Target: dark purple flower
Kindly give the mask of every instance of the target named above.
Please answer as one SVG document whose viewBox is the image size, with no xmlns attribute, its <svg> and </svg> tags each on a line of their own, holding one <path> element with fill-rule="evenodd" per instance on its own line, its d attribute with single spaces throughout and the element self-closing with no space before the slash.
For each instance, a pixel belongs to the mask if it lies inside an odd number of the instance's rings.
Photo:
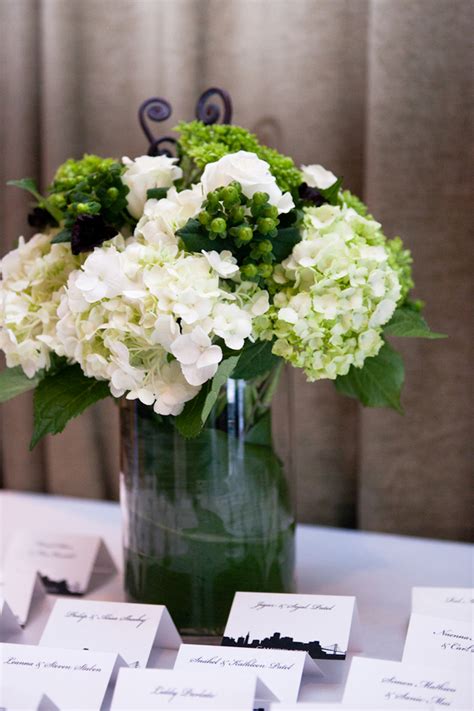
<svg viewBox="0 0 474 711">
<path fill-rule="evenodd" d="M 92 251 L 95 247 L 99 246 L 105 241 L 111 239 L 117 234 L 117 230 L 113 226 L 107 225 L 100 215 L 79 215 L 72 228 L 71 243 L 72 254 L 77 255 L 83 252 Z"/>
<path fill-rule="evenodd" d="M 320 206 L 328 201 L 321 193 L 317 188 L 311 187 L 306 183 L 304 181 L 299 187 L 298 192 L 301 199 L 305 201 L 312 202 L 315 206 Z"/>
<path fill-rule="evenodd" d="M 57 226 L 57 222 L 45 208 L 35 207 L 28 215 L 27 219 L 30 226 L 41 230 L 48 226 Z"/>
</svg>

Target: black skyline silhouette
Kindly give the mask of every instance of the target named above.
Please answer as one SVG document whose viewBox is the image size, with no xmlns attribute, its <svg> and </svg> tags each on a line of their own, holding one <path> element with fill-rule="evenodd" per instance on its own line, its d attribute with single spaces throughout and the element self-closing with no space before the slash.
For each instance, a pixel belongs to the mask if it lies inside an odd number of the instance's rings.
<svg viewBox="0 0 474 711">
<path fill-rule="evenodd" d="M 70 589 L 66 580 L 65 579 L 58 581 L 51 579 L 46 575 L 40 573 L 40 577 L 43 584 L 45 588 L 49 594 L 64 595 L 75 596 L 79 596 L 82 594 L 76 590 Z"/>
<path fill-rule="evenodd" d="M 319 641 L 299 642 L 288 636 L 281 636 L 281 632 L 274 632 L 271 637 L 266 637 L 260 640 L 256 639 L 250 640 L 250 632 L 245 637 L 241 636 L 236 639 L 231 637 L 224 636 L 221 643 L 222 646 L 253 648 L 262 648 L 292 650 L 307 651 L 313 659 L 330 660 L 344 660 L 346 657 L 346 652 L 338 649 L 338 645 L 334 644 L 331 648 L 323 648 Z"/>
</svg>

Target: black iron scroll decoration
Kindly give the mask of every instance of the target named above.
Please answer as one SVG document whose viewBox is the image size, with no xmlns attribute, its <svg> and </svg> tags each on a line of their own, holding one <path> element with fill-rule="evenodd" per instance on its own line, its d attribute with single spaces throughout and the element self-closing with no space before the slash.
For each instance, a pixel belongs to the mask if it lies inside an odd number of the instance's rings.
<svg viewBox="0 0 474 711">
<path fill-rule="evenodd" d="M 158 97 L 153 97 L 143 102 L 140 107 L 138 113 L 139 121 L 142 129 L 149 142 L 148 155 L 153 156 L 163 155 L 174 156 L 171 147 L 166 147 L 166 143 L 174 147 L 176 143 L 176 138 L 169 136 L 165 136 L 160 138 L 156 138 L 151 131 L 148 121 L 161 122 L 166 120 L 172 115 L 172 108 L 169 102 L 162 98 Z"/>
<path fill-rule="evenodd" d="M 171 104 L 166 100 L 160 97 L 152 97 L 141 104 L 138 113 L 140 125 L 149 143 L 148 155 L 153 156 L 164 155 L 173 156 L 173 150 L 178 140 L 171 136 L 155 137 L 148 122 L 161 122 L 167 120 L 172 114 Z M 203 92 L 197 101 L 195 113 L 197 119 L 208 125 L 219 122 L 226 123 L 231 123 L 232 117 L 232 103 L 230 95 L 227 91 L 216 87 L 212 87 Z M 222 106 L 214 101 L 215 97 L 219 98 Z"/>
</svg>

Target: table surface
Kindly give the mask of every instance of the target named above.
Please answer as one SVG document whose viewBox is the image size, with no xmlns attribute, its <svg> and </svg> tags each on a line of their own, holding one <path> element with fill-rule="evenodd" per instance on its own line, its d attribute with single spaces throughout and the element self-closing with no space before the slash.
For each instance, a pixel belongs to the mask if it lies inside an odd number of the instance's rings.
<svg viewBox="0 0 474 711">
<path fill-rule="evenodd" d="M 315 526 L 299 525 L 297 529 L 297 591 L 301 593 L 344 595 L 356 595 L 362 632 L 363 654 L 370 657 L 397 661 L 401 660 L 410 611 L 412 586 L 455 587 L 474 587 L 472 547 L 468 544 Z M 30 529 L 102 536 L 121 572 L 122 568 L 120 509 L 117 503 L 37 494 L 2 491 L 0 495 L 0 557 L 4 555 L 9 538 L 19 529 Z M 299 701 L 340 701 L 345 684 L 325 684 L 303 681 Z M 26 625 L 27 641 L 34 644 L 38 641 L 55 598 L 48 595 Z M 86 597 L 99 600 L 124 600 L 122 577 L 119 573 L 91 591 Z M 172 666 L 175 653 L 167 653 L 151 662 L 153 666 Z"/>
</svg>

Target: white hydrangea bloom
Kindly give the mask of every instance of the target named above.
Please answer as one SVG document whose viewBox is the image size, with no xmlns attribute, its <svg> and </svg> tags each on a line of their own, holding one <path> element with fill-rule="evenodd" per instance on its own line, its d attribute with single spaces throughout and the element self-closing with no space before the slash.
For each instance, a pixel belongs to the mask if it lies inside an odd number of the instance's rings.
<svg viewBox="0 0 474 711">
<path fill-rule="evenodd" d="M 229 283 L 219 279 L 224 265 L 235 266 L 227 255 L 209 259 L 205 254 L 186 253 L 170 243 L 170 236 L 162 232 L 163 239 L 158 238 L 159 226 L 150 243 L 146 238 L 140 225 L 135 239 L 112 241 L 95 250 L 85 261 L 81 269 L 71 274 L 58 311 L 59 318 L 55 348 L 56 352 L 80 364 L 86 375 L 108 381 L 113 396 L 140 400 L 160 414 L 179 414 L 187 401 L 193 398 L 205 382 L 213 377 L 222 358 L 222 348 L 214 341 L 221 337 L 228 348 L 239 349 L 252 334 L 252 318 L 268 310 L 268 294 L 253 284 L 238 281 Z"/>
<path fill-rule="evenodd" d="M 189 219 L 194 217 L 200 212 L 204 198 L 202 186 L 199 182 L 189 189 L 178 192 L 174 186 L 169 189 L 166 197 L 159 200 L 151 199 L 145 203 L 142 217 L 137 225 L 136 234 L 142 234 L 147 241 L 153 241 L 155 234 L 166 235 L 172 242 L 177 243 L 175 232 L 186 224 Z"/>
<path fill-rule="evenodd" d="M 382 326 L 390 320 L 400 297 L 400 284 L 396 273 L 388 264 L 389 254 L 381 243 L 380 224 L 360 216 L 350 208 L 326 205 L 316 208 L 306 208 L 301 242 L 295 245 L 291 254 L 276 272 L 276 278 L 281 289 L 275 296 L 270 312 L 260 323 L 260 334 L 266 337 L 277 336 L 273 352 L 305 370 L 309 380 L 324 378 L 333 379 L 348 372 L 350 366 L 361 367 L 367 357 L 376 355 L 382 346 Z"/>
<path fill-rule="evenodd" d="M 144 207 L 147 200 L 147 190 L 155 188 L 170 188 L 174 182 L 182 177 L 182 169 L 176 165 L 177 159 L 163 155 L 155 157 L 145 155 L 132 159 L 123 156 L 122 161 L 126 168 L 122 176 L 122 182 L 130 189 L 127 198 L 128 210 L 132 216 L 138 219 L 142 216 Z"/>
<path fill-rule="evenodd" d="M 236 181 L 242 185 L 242 191 L 246 197 L 250 198 L 257 192 L 266 192 L 269 196 L 269 202 L 278 208 L 279 213 L 287 213 L 295 206 L 290 192 L 283 193 L 278 186 L 274 177 L 271 173 L 269 164 L 265 161 L 260 159 L 255 153 L 241 150 L 224 156 L 217 161 L 207 164 L 202 174 L 201 181 L 205 197 L 210 192 Z"/>
<path fill-rule="evenodd" d="M 7 367 L 20 365 L 28 377 L 33 377 L 37 372 L 50 366 L 51 347 L 55 340 L 58 307 L 61 289 L 67 281 L 69 274 L 82 262 L 81 257 L 73 257 L 69 244 L 51 244 L 51 237 L 44 234 L 36 234 L 26 243 L 21 236 L 18 248 L 11 251 L 0 261 L 0 270 L 2 277 L 0 284 L 0 348 L 5 352 Z"/>
<path fill-rule="evenodd" d="M 337 181 L 337 177 L 330 171 L 326 169 L 320 164 L 314 164 L 310 165 L 302 165 L 301 169 L 304 181 L 308 186 L 321 189 L 327 189 Z"/>
</svg>

